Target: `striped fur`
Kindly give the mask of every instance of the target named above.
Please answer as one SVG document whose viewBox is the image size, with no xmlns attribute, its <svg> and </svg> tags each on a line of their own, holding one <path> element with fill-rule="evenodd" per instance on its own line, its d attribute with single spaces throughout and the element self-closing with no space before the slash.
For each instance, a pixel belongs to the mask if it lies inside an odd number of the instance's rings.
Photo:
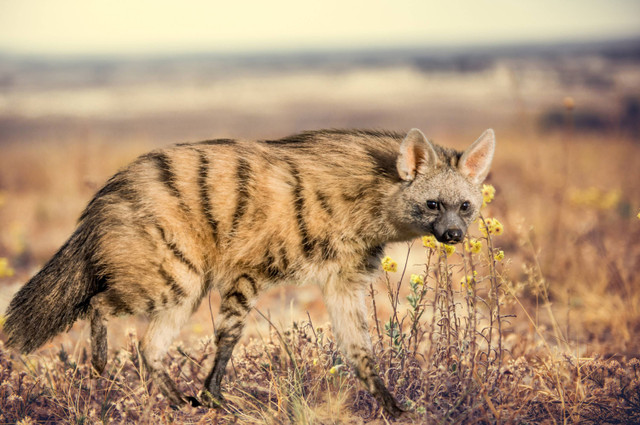
<svg viewBox="0 0 640 425">
<path fill-rule="evenodd" d="M 304 133 L 278 140 L 263 141 L 217 140 L 177 145 L 145 154 L 112 177 L 82 212 L 76 231 L 46 266 L 19 291 L 8 308 L 5 328 L 9 345 L 28 353 L 71 326 L 78 317 L 91 319 L 92 357 L 96 371 L 101 373 L 106 363 L 106 322 L 109 316 L 128 314 L 147 315 L 151 322 L 141 344 L 144 361 L 154 381 L 173 405 L 204 403 L 214 406 L 222 402 L 220 384 L 234 347 L 242 333 L 246 317 L 262 290 L 284 282 L 311 282 L 320 285 L 340 345 L 363 383 L 390 415 L 402 412 L 376 372 L 367 322 L 365 288 L 377 275 L 385 244 L 433 233 L 439 240 L 455 241 L 468 224 L 476 217 L 481 201 L 478 186 L 487 174 L 494 148 L 493 132 L 487 132 L 464 153 L 432 145 L 417 129 L 405 134 L 378 131 L 330 130 Z M 217 353 L 199 400 L 181 394 L 161 365 L 167 347 L 212 287 L 222 294 L 220 321 L 216 335 Z M 427 200 L 437 200 L 438 209 L 428 208 Z"/>
</svg>

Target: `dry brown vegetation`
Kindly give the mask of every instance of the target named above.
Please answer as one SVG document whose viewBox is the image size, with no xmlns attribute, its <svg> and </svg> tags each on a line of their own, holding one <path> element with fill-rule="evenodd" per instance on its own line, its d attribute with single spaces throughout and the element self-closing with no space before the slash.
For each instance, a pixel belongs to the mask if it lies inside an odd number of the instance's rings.
<svg viewBox="0 0 640 425">
<path fill-rule="evenodd" d="M 469 235 L 483 243 L 479 252 L 471 254 L 460 243 L 452 255 L 418 242 L 390 247 L 388 254 L 399 266 L 370 290 L 371 329 L 380 372 L 407 412 L 397 423 L 640 423 L 640 234 L 640 143 L 615 131 L 592 133 L 572 131 L 573 111 L 567 109 L 563 129 L 548 133 L 535 132 L 530 116 L 516 125 L 496 126 L 499 148 L 489 181 L 496 189 L 495 199 L 483 209 L 483 218 L 497 217 L 504 226 L 504 233 L 484 236 L 475 225 Z M 195 407 L 174 412 L 142 371 L 136 344 L 145 324 L 118 318 L 110 325 L 110 359 L 102 379 L 91 376 L 87 324 L 81 323 L 31 356 L 21 356 L 4 348 L 0 337 L 0 423 L 289 423 L 329 424 L 390 422 L 343 362 L 315 287 L 276 289 L 263 298 L 251 314 L 247 333 L 235 351 L 224 384 L 228 405 L 214 411 Z M 119 140 L 95 135 L 89 144 L 82 140 L 3 144 L 0 159 L 0 256 L 8 261 L 0 266 L 0 308 L 4 309 L 12 293 L 39 268 L 72 231 L 74 221 L 95 190 L 122 165 L 155 145 L 134 135 Z M 219 300 L 213 293 L 171 349 L 166 365 L 185 393 L 197 395 L 212 360 L 212 322 Z M 468 128 L 464 133 L 440 130 L 436 142 L 461 148 L 473 139 Z M 494 257 L 502 249 L 505 259 Z M 469 284 L 460 284 L 469 275 Z"/>
</svg>

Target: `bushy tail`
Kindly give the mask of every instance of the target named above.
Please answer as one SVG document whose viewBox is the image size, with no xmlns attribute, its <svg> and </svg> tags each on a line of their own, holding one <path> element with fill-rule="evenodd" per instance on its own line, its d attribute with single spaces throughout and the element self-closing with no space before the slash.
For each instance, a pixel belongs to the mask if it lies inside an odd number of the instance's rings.
<svg viewBox="0 0 640 425">
<path fill-rule="evenodd" d="M 91 263 L 91 254 L 87 255 L 90 251 L 92 244 L 87 241 L 88 232 L 80 226 L 67 242 L 39 272 L 19 290 L 12 300 L 7 310 L 3 331 L 8 336 L 7 345 L 26 353 L 31 352 L 59 333 L 68 330 L 79 317 L 84 317 L 89 310 L 91 297 L 100 291 Z"/>
</svg>

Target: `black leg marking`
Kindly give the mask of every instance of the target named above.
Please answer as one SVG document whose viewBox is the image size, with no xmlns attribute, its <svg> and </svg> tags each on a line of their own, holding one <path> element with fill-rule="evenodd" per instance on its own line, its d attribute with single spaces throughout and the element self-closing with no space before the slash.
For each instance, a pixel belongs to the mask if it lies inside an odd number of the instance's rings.
<svg viewBox="0 0 640 425">
<path fill-rule="evenodd" d="M 247 274 L 242 274 L 236 281 L 236 283 L 243 279 L 247 281 L 248 281 L 251 286 L 253 296 L 256 296 L 258 292 L 258 288 L 256 280 L 254 278 Z"/>
<path fill-rule="evenodd" d="M 228 304 L 231 298 L 235 299 L 238 305 L 244 310 L 248 310 L 248 304 L 245 295 L 238 291 L 233 291 L 226 296 L 226 300 L 225 304 Z"/>
<path fill-rule="evenodd" d="M 254 279 L 248 275 L 244 274 L 236 280 L 235 289 L 229 293 L 224 295 L 221 304 L 221 310 L 222 318 L 221 323 L 216 333 L 216 352 L 213 366 L 205 381 L 201 397 L 203 403 L 212 407 L 217 407 L 224 403 L 220 388 L 222 379 L 225 373 L 227 364 L 231 357 L 234 348 L 241 336 L 247 314 L 251 307 L 253 299 L 255 301 L 256 291 L 252 294 L 241 293 L 238 282 L 243 279 L 249 282 L 252 290 L 258 289 Z"/>
<path fill-rule="evenodd" d="M 378 402 L 384 409 L 386 413 L 395 418 L 400 417 L 405 411 L 399 407 L 393 395 L 389 392 L 381 378 L 376 374 L 369 378 L 372 384 L 371 388 L 372 388 L 371 392 Z"/>
<path fill-rule="evenodd" d="M 234 347 L 240 338 L 244 323 L 241 321 L 228 328 L 219 329 L 216 338 L 216 342 L 217 348 L 213 367 L 205 380 L 203 392 L 201 394 L 202 401 L 211 407 L 216 407 L 225 402 L 220 389 L 222 379 L 225 373 L 227 364 L 231 357 Z"/>
<path fill-rule="evenodd" d="M 350 360 L 353 364 L 357 376 L 388 414 L 395 418 L 399 417 L 404 411 L 398 406 L 396 400 L 389 391 L 376 371 L 372 355 L 369 349 L 352 345 L 350 348 Z"/>
</svg>

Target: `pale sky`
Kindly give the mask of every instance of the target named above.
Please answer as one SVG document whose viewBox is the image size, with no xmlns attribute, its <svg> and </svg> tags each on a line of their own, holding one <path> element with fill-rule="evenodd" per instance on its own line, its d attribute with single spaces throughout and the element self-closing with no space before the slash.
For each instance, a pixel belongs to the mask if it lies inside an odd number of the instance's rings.
<svg viewBox="0 0 640 425">
<path fill-rule="evenodd" d="M 223 51 L 412 46 L 481 43 L 546 42 L 640 36 L 640 0 L 347 0 L 208 0 L 165 1 L 161 0 L 0 0 L 0 53 L 35 53 L 56 55 L 97 54 L 150 54 L 184 52 Z"/>
</svg>

